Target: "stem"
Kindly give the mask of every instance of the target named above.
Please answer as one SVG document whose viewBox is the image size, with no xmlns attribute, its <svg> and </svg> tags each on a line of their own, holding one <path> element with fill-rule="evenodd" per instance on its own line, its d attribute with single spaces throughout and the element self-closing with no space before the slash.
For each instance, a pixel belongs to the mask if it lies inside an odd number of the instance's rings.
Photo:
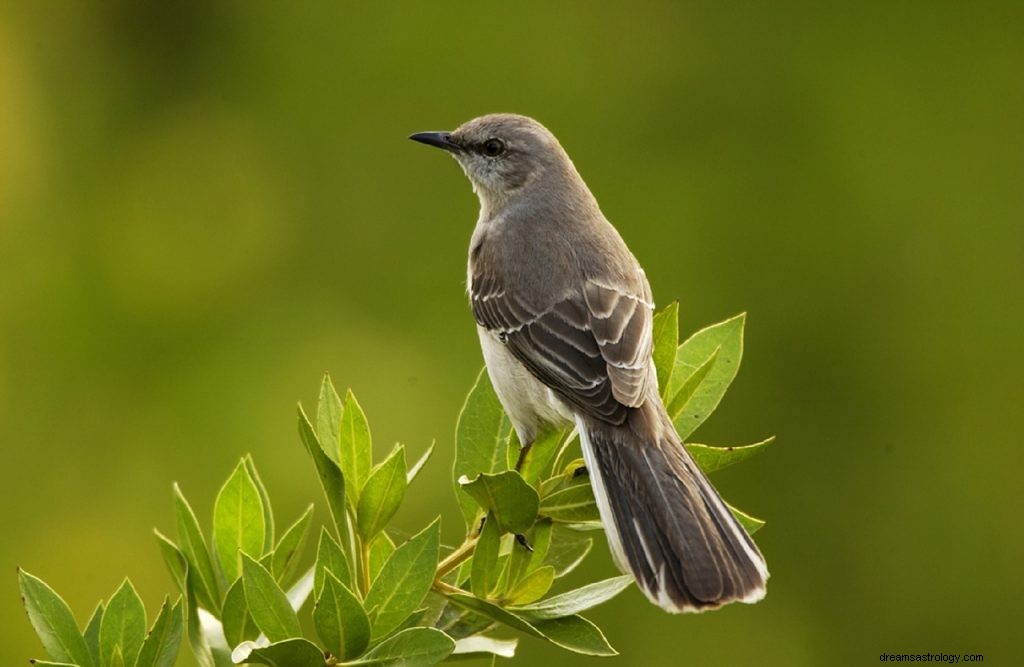
<svg viewBox="0 0 1024 667">
<path fill-rule="evenodd" d="M 473 553 L 480 535 L 476 535 L 468 539 L 454 551 L 439 563 L 435 575 L 435 585 L 440 584 L 448 586 L 439 580 L 444 576 L 467 560 Z"/>
<path fill-rule="evenodd" d="M 444 594 L 453 594 L 472 595 L 471 593 L 455 586 L 450 585 L 440 580 L 436 580 L 433 584 L 433 589 L 439 593 Z"/>
</svg>

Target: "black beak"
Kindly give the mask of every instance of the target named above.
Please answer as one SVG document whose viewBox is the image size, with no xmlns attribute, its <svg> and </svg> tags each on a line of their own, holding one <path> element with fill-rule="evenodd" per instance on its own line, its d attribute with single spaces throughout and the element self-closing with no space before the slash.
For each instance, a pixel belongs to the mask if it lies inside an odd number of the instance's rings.
<svg viewBox="0 0 1024 667">
<path fill-rule="evenodd" d="M 446 150 L 453 153 L 461 151 L 461 147 L 451 139 L 451 132 L 422 132 L 420 133 L 412 134 L 409 139 Z"/>
</svg>

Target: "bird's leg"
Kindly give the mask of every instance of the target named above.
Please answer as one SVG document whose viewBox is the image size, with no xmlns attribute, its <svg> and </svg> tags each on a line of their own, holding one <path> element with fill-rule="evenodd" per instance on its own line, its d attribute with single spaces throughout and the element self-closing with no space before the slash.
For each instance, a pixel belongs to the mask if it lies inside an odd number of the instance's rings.
<svg viewBox="0 0 1024 667">
<path fill-rule="evenodd" d="M 528 453 L 534 444 L 531 441 L 529 444 L 525 444 L 521 446 L 518 459 L 514 469 L 518 472 L 520 472 L 525 462 Z"/>
</svg>

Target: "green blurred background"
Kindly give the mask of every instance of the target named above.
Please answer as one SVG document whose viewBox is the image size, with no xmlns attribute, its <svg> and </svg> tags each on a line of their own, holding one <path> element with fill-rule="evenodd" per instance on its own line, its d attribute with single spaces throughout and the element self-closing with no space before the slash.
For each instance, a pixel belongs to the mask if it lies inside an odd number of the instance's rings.
<svg viewBox="0 0 1024 667">
<path fill-rule="evenodd" d="M 718 414 L 696 436 L 708 444 L 742 444 L 776 433 L 778 443 L 761 458 L 715 476 L 726 497 L 769 522 L 757 538 L 774 573 L 765 602 L 694 617 L 666 616 L 633 589 L 593 614 L 622 655 L 607 665 L 870 664 L 887 652 L 975 652 L 1002 665 L 1017 655 L 1024 541 L 1014 518 L 1021 508 L 1024 242 L 1024 4 L 959 2 L 813 3 L 430 3 L 4 2 L 0 11 L 0 441 L 3 457 L 3 528 L 0 534 L 0 664 L 18 664 L 42 652 L 18 602 L 16 563 L 45 578 L 84 616 L 128 574 L 153 610 L 171 588 L 149 529 L 171 530 L 171 482 L 178 480 L 206 523 L 217 488 L 242 453 L 253 452 L 284 522 L 320 494 L 294 431 L 294 401 L 313 401 L 322 370 L 355 389 L 371 420 L 379 454 L 400 440 L 416 455 L 436 436 L 440 449 L 396 521 L 407 532 L 442 512 L 447 540 L 457 540 L 459 520 L 448 477 L 455 417 L 481 361 L 464 293 L 465 253 L 478 204 L 450 159 L 406 140 L 411 131 L 448 128 L 485 111 L 514 111 L 536 116 L 559 136 L 604 208 L 645 266 L 660 304 L 678 299 L 686 333 L 745 309 L 749 314 L 744 368 Z M 583 664 L 585 660 L 524 639 L 524 664 Z M 603 546 L 578 580 L 614 572 Z"/>
</svg>

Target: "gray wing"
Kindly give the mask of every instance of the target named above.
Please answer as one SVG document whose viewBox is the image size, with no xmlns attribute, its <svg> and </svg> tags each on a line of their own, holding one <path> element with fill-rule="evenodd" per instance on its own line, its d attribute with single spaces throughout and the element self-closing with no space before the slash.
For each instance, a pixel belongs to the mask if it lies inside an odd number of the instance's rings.
<svg viewBox="0 0 1024 667">
<path fill-rule="evenodd" d="M 472 310 L 478 323 L 498 336 L 517 359 L 539 379 L 575 408 L 605 422 L 622 424 L 630 408 L 639 407 L 645 400 L 647 384 L 651 379 L 652 321 L 650 297 L 644 279 L 645 294 L 638 295 L 625 290 L 588 281 L 579 292 L 568 293 L 550 305 L 537 308 L 490 276 L 474 275 L 471 286 Z"/>
</svg>

